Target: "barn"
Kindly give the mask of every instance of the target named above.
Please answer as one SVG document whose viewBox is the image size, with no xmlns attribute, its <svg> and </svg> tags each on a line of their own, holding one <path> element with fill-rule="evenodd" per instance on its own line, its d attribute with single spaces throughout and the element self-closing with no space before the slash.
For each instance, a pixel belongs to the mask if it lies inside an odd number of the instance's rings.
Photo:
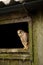
<svg viewBox="0 0 43 65">
<path fill-rule="evenodd" d="M 24 65 L 43 65 L 43 50 L 42 52 L 43 46 L 43 0 L 34 0 L 36 1 L 31 1 L 27 2 L 23 3 L 25 2 L 21 3 L 17 2 L 18 3 L 13 3 L 13 2 L 9 5 L 4 5 L 1 1 L 0 10 L 0 65 L 21 65 L 19 64 Z M 24 49 L 24 47 L 21 40 L 18 35 L 17 32 L 17 30 L 22 30 L 26 32 L 27 34 L 28 32 L 28 49 Z"/>
</svg>

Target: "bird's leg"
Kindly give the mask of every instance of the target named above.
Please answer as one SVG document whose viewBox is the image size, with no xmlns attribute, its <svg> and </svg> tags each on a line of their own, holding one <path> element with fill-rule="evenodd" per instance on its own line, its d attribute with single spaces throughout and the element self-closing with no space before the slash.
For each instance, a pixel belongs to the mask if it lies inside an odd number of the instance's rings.
<svg viewBox="0 0 43 65">
<path fill-rule="evenodd" d="M 28 49 L 28 45 L 27 44 L 24 48 L 24 49 Z"/>
</svg>

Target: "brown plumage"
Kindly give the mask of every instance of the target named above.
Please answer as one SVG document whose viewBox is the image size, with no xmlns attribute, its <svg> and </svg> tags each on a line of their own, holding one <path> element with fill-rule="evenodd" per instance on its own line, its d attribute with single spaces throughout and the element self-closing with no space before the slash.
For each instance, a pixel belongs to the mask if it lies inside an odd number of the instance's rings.
<svg viewBox="0 0 43 65">
<path fill-rule="evenodd" d="M 21 41 L 24 47 L 24 49 L 28 49 L 28 33 L 26 33 L 26 32 L 22 30 L 18 30 L 17 33 L 20 38 Z"/>
</svg>

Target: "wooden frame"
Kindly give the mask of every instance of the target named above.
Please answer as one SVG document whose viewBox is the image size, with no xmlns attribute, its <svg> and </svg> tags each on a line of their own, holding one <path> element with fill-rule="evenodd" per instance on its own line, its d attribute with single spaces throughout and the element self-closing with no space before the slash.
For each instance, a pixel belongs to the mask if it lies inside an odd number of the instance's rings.
<svg viewBox="0 0 43 65">
<path fill-rule="evenodd" d="M 5 22 L 3 24 L 8 24 L 8 23 L 17 23 L 18 22 L 18 23 L 22 21 L 22 22 L 25 22 L 25 21 L 28 22 L 28 27 L 30 28 L 28 30 L 29 30 L 29 49 L 25 50 L 21 48 L 21 49 L 15 49 L 15 48 L 14 49 L 7 49 L 5 48 L 5 49 L 2 49 L 0 48 L 0 59 L 3 59 L 4 58 L 4 59 L 16 59 L 16 60 L 21 59 L 21 60 L 32 60 L 32 21 L 31 18 L 27 16 L 27 17 L 21 18 L 19 19 L 18 17 L 17 19 L 13 19 L 14 21 L 12 22 L 12 20 L 9 21 L 8 19 L 8 22 Z M 7 21 L 6 18 L 5 21 Z M 0 24 L 2 24 L 2 22 Z M 18 22 L 18 21 L 20 21 Z"/>
</svg>

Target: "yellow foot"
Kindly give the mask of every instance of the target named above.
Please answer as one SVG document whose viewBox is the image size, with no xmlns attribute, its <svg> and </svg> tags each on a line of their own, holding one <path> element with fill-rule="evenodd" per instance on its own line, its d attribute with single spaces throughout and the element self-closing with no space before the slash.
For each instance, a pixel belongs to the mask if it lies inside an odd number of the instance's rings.
<svg viewBox="0 0 43 65">
<path fill-rule="evenodd" d="M 24 47 L 24 50 L 27 50 L 28 48 L 29 47 Z"/>
</svg>

